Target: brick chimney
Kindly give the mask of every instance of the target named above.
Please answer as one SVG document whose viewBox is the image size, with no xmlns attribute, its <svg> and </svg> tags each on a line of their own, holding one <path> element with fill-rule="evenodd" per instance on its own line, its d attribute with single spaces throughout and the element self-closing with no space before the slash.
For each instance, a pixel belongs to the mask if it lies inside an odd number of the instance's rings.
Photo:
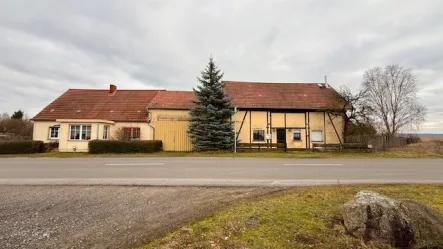
<svg viewBox="0 0 443 249">
<path fill-rule="evenodd" d="M 109 90 L 109 94 L 113 95 L 117 90 L 117 86 L 112 84 L 111 83 Z"/>
</svg>

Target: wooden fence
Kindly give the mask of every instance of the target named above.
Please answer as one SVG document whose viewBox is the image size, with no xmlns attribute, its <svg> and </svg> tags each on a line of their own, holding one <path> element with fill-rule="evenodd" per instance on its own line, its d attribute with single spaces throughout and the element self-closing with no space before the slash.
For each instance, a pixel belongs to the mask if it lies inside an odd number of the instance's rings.
<svg viewBox="0 0 443 249">
<path fill-rule="evenodd" d="M 374 136 L 348 136 L 346 139 L 346 143 L 350 143 L 365 144 L 369 146 L 371 148 L 375 150 L 379 150 L 383 151 L 389 149 L 389 148 L 393 148 L 405 146 L 408 144 L 409 138 L 405 137 L 392 137 L 381 135 L 378 135 Z"/>
</svg>

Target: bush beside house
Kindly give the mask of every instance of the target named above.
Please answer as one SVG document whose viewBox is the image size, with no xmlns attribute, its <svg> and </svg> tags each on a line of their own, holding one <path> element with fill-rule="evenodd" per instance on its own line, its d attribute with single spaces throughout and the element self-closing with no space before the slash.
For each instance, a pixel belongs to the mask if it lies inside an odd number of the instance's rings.
<svg viewBox="0 0 443 249">
<path fill-rule="evenodd" d="M 162 141 L 158 140 L 135 141 L 135 140 L 130 141 L 118 140 L 94 140 L 89 142 L 89 153 L 92 154 L 115 153 L 150 153 L 157 152 L 162 150 Z"/>
<path fill-rule="evenodd" d="M 45 146 L 43 142 L 42 141 L 20 140 L 8 140 L 6 141 L 0 141 L 0 154 L 21 154 L 36 153 L 40 153 L 45 152 Z"/>
</svg>

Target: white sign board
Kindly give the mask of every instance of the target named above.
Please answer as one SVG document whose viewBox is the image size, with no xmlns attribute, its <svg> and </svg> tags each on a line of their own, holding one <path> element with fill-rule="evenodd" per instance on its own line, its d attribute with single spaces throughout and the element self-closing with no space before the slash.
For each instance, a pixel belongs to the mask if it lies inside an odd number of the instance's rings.
<svg viewBox="0 0 443 249">
<path fill-rule="evenodd" d="M 265 137 L 266 140 L 271 140 L 272 138 L 272 134 L 266 134 Z"/>
</svg>

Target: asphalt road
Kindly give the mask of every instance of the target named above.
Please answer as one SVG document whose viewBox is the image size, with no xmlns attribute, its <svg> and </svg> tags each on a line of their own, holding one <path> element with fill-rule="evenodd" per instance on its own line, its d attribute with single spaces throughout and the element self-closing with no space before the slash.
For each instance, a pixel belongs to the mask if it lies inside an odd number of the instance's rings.
<svg viewBox="0 0 443 249">
<path fill-rule="evenodd" d="M 276 159 L 254 158 L 81 158 L 59 159 L 4 158 L 0 160 L 0 185 L 18 184 L 45 185 L 143 185 L 166 186 L 289 186 L 360 183 L 443 183 L 443 159 Z"/>
</svg>

